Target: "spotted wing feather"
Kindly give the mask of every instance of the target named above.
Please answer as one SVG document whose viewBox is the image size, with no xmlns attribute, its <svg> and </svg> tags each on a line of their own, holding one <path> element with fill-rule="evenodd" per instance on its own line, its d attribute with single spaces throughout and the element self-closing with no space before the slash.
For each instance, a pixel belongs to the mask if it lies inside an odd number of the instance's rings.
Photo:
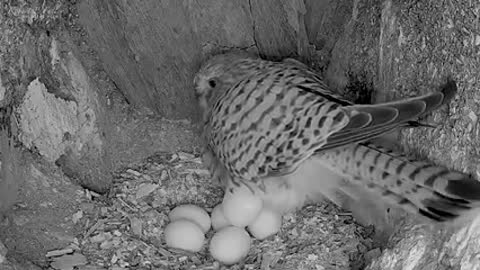
<svg viewBox="0 0 480 270">
<path fill-rule="evenodd" d="M 304 160 L 325 143 L 328 136 L 344 127 L 348 122 L 348 116 L 338 103 L 330 101 L 335 97 L 326 91 L 326 97 L 317 93 L 322 90 L 306 91 L 301 88 L 298 81 L 304 79 L 303 70 L 280 63 L 272 63 L 269 67 L 253 74 L 226 91 L 214 106 L 206 129 L 211 130 L 207 135 L 214 147 L 216 154 L 234 175 L 245 180 L 254 180 L 266 175 L 287 173 L 293 170 Z"/>
<path fill-rule="evenodd" d="M 408 126 L 411 120 L 414 120 L 434 110 L 440 106 L 449 102 L 456 92 L 457 88 L 455 82 L 449 80 L 443 87 L 441 91 L 436 92 L 422 96 L 386 103 L 371 105 L 354 105 L 344 108 L 352 111 L 356 114 L 351 117 L 349 124 L 339 131 L 333 134 L 328 138 L 327 143 L 320 150 L 324 150 L 346 145 L 350 143 L 360 142 L 368 140 L 391 131 L 399 127 Z M 367 115 L 373 120 L 366 125 L 359 125 L 356 120 L 357 116 L 364 117 Z"/>
</svg>

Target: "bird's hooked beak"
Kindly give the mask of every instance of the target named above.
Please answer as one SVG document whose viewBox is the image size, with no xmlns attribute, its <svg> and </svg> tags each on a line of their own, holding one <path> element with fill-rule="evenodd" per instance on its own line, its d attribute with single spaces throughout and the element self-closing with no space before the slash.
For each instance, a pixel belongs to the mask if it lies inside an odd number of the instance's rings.
<svg viewBox="0 0 480 270">
<path fill-rule="evenodd" d="M 195 98 L 198 100 L 200 98 L 201 94 L 197 89 L 195 89 L 194 94 Z"/>
<path fill-rule="evenodd" d="M 200 98 L 201 94 L 198 88 L 198 76 L 197 74 L 194 78 L 193 82 L 194 88 L 194 95 L 197 100 Z"/>
</svg>

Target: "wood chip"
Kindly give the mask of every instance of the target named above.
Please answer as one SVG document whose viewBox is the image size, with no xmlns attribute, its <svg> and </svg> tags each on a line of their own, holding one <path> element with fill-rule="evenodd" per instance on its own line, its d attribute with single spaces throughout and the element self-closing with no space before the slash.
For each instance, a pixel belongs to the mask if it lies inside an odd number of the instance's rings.
<svg viewBox="0 0 480 270">
<path fill-rule="evenodd" d="M 140 177 L 142 174 L 139 172 L 132 169 L 127 169 L 126 172 L 133 175 L 137 177 Z"/>
<path fill-rule="evenodd" d="M 139 186 L 136 192 L 136 198 L 137 200 L 147 196 L 157 189 L 160 186 L 156 184 L 146 183 L 144 183 Z"/>
<path fill-rule="evenodd" d="M 74 252 L 73 249 L 69 248 L 66 249 L 58 250 L 56 250 L 50 251 L 46 253 L 46 256 L 47 258 L 52 257 L 61 256 L 66 254 L 70 254 Z"/>
</svg>

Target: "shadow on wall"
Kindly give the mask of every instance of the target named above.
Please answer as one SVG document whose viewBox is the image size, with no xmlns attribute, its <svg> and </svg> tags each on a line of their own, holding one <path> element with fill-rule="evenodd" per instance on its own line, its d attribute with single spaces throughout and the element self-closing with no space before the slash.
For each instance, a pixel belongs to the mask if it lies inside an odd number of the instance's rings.
<svg viewBox="0 0 480 270">
<path fill-rule="evenodd" d="M 103 1 L 86 0 L 79 5 L 80 22 L 88 32 L 89 40 L 97 51 L 108 74 L 131 103 L 139 107 L 146 107 L 159 114 L 168 118 L 196 118 L 195 106 L 184 106 L 194 103 L 192 91 L 192 78 L 204 57 L 210 53 L 231 48 L 243 48 L 258 51 L 261 55 L 273 58 L 295 56 L 309 63 L 322 62 L 324 66 L 336 41 L 343 31 L 344 25 L 350 18 L 352 11 L 351 1 L 305 0 L 286 1 L 266 0 L 237 1 L 229 0 L 220 2 L 211 0 L 202 1 Z"/>
</svg>

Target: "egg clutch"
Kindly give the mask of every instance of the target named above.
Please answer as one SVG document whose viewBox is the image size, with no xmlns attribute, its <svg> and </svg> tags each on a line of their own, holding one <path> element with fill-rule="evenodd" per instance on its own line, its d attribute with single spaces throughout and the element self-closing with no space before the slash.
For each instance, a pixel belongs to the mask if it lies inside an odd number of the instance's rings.
<svg viewBox="0 0 480 270">
<path fill-rule="evenodd" d="M 166 244 L 170 247 L 193 252 L 199 252 L 203 247 L 205 240 L 205 235 L 212 227 L 215 232 L 209 244 L 209 251 L 213 258 L 222 263 L 228 265 L 234 264 L 246 257 L 250 249 L 251 241 L 251 236 L 261 240 L 273 235 L 277 233 L 280 229 L 282 221 L 282 215 L 276 212 L 271 209 L 264 207 L 262 199 L 254 195 L 248 187 L 239 187 L 230 192 L 226 192 L 224 197 L 222 203 L 214 207 L 210 215 L 201 207 L 191 204 L 181 205 L 174 208 L 169 214 L 170 223 L 166 227 L 164 231 Z"/>
</svg>

